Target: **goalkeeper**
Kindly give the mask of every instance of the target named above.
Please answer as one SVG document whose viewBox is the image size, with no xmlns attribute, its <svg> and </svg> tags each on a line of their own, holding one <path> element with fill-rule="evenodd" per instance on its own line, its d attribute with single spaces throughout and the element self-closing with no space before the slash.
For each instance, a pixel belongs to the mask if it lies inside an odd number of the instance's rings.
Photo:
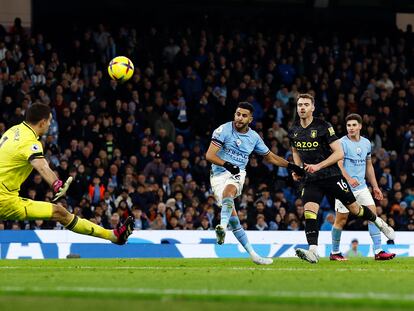
<svg viewBox="0 0 414 311">
<path fill-rule="evenodd" d="M 26 111 L 26 121 L 12 127 L 5 132 L 0 140 L 0 220 L 22 220 L 49 219 L 60 222 L 69 230 L 78 233 L 106 239 L 120 245 L 124 244 L 133 230 L 133 220 L 130 216 L 122 226 L 114 230 L 107 230 L 85 219 L 80 218 L 70 213 L 61 204 L 56 204 L 57 200 L 65 195 L 72 181 L 71 176 L 64 184 L 50 168 L 43 154 L 42 144 L 37 140 L 48 131 L 52 117 L 50 107 L 36 102 Z M 20 186 L 30 174 L 34 167 L 54 190 L 53 203 L 37 201 L 19 197 Z"/>
</svg>

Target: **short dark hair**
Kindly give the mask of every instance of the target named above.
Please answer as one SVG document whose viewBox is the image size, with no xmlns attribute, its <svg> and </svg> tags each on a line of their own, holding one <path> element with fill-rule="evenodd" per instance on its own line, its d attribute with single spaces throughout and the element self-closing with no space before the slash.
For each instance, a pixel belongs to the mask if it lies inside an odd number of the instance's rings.
<svg viewBox="0 0 414 311">
<path fill-rule="evenodd" d="M 254 108 L 252 104 L 248 102 L 240 102 L 237 107 L 237 108 L 241 108 L 244 109 L 249 110 L 252 115 L 254 111 Z"/>
<path fill-rule="evenodd" d="M 315 100 L 313 96 L 311 94 L 307 93 L 300 93 L 302 94 L 298 94 L 297 98 L 297 102 L 300 98 L 310 99 L 313 105 L 314 103 L 315 105 Z"/>
<path fill-rule="evenodd" d="M 26 113 L 26 122 L 30 123 L 31 124 L 36 124 L 42 120 L 45 119 L 49 119 L 49 118 L 51 111 L 50 107 L 48 105 L 40 103 L 34 103 L 34 104 L 30 106 Z"/>
<path fill-rule="evenodd" d="M 362 118 L 359 114 L 353 113 L 346 116 L 345 121 L 347 122 L 351 120 L 355 120 L 360 124 L 362 124 Z"/>
</svg>

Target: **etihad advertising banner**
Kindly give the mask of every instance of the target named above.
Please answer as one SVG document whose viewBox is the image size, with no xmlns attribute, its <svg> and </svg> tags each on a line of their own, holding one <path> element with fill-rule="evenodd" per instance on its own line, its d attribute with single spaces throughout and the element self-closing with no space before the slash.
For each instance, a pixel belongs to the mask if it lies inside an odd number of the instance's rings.
<svg viewBox="0 0 414 311">
<path fill-rule="evenodd" d="M 242 258 L 249 257 L 230 230 L 227 233 L 224 245 L 216 245 L 214 231 L 135 231 L 130 237 L 127 244 L 122 246 L 115 245 L 105 240 L 89 236 L 80 235 L 66 230 L 38 230 L 34 231 L 26 230 L 18 231 L 6 230 L 0 232 L 0 259 L 7 259 L 30 258 L 34 259 L 53 258 L 65 258 L 69 255 L 79 256 L 83 258 Z M 301 231 L 247 231 L 248 238 L 256 251 L 262 256 L 269 257 L 294 257 L 296 247 L 307 248 L 305 233 Z M 341 250 L 345 254 L 350 248 L 351 241 L 356 238 L 359 243 L 358 250 L 362 256 L 373 256 L 372 242 L 368 232 L 362 231 L 345 231 L 342 233 Z M 386 244 L 386 239 L 383 235 L 383 249 L 395 253 L 400 257 L 414 256 L 414 232 L 396 232 L 395 244 Z M 322 230 L 319 235 L 319 255 L 328 257 L 331 250 L 331 232 Z"/>
</svg>

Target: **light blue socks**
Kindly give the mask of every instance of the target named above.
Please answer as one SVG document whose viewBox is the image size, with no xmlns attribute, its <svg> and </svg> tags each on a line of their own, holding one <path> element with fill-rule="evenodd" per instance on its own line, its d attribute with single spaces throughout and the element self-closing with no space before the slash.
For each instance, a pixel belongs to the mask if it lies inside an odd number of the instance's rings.
<svg viewBox="0 0 414 311">
<path fill-rule="evenodd" d="M 230 197 L 224 197 L 222 201 L 221 215 L 220 226 L 221 224 L 226 231 L 228 225 L 231 214 L 234 207 L 234 199 Z"/>
<path fill-rule="evenodd" d="M 232 229 L 233 233 L 238 240 L 248 253 L 252 256 L 258 255 L 256 253 L 253 249 L 250 243 L 249 243 L 247 235 L 242 227 L 241 228 L 240 222 L 238 216 L 231 216 L 229 222 Z"/>
<path fill-rule="evenodd" d="M 378 252 L 382 251 L 381 244 L 381 233 L 380 229 L 374 224 L 375 223 L 369 222 L 368 227 L 369 232 L 373 242 L 373 249 L 375 254 L 380 253 Z"/>
<path fill-rule="evenodd" d="M 339 246 L 340 248 L 340 241 L 341 237 L 342 229 L 340 229 L 333 227 L 331 232 L 332 238 L 332 252 L 333 254 L 337 254 L 340 253 Z"/>
<path fill-rule="evenodd" d="M 369 222 L 368 227 L 369 233 L 372 239 L 373 243 L 373 249 L 375 254 L 379 253 L 382 249 L 381 244 L 381 232 L 379 228 L 374 224 L 371 222 Z M 331 232 L 332 236 L 332 253 L 335 254 L 340 252 L 339 248 L 342 230 L 337 228 L 333 227 Z"/>
</svg>

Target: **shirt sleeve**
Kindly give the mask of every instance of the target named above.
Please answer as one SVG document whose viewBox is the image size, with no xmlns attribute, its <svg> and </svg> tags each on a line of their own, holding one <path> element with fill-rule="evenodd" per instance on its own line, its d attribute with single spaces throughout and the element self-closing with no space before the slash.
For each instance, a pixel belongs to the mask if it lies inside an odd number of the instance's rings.
<svg viewBox="0 0 414 311">
<path fill-rule="evenodd" d="M 225 137 L 226 137 L 225 124 L 223 124 L 213 131 L 211 142 L 215 145 L 219 147 L 221 147 L 224 145 Z"/>
<path fill-rule="evenodd" d="M 367 154 L 366 159 L 369 160 L 371 159 L 372 147 L 371 143 L 368 139 L 366 142 L 367 146 Z"/>
<path fill-rule="evenodd" d="M 27 159 L 29 162 L 37 158 L 43 158 L 44 156 L 43 151 L 43 147 L 40 141 L 31 140 L 21 146 L 21 153 L 25 159 Z"/>
<path fill-rule="evenodd" d="M 261 137 L 257 134 L 257 137 L 256 144 L 254 148 L 254 152 L 255 152 L 258 154 L 263 156 L 269 154 L 270 152 L 269 148 L 266 145 Z"/>
<path fill-rule="evenodd" d="M 337 137 L 334 129 L 332 125 L 328 122 L 326 122 L 324 126 L 324 132 L 323 136 L 327 143 L 330 144 L 335 141 L 338 140 L 338 137 Z"/>
<path fill-rule="evenodd" d="M 347 145 L 344 138 L 341 138 L 340 140 L 343 151 L 346 155 L 347 152 Z"/>
</svg>

